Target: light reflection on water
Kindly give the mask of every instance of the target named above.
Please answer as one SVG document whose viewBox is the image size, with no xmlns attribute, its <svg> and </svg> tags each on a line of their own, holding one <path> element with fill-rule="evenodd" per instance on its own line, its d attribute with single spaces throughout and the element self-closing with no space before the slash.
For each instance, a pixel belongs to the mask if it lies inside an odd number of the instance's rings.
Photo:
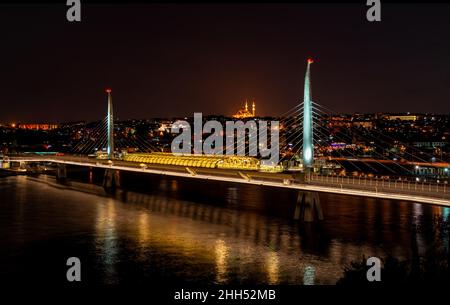
<svg viewBox="0 0 450 305">
<path fill-rule="evenodd" d="M 227 281 L 227 268 L 228 250 L 229 250 L 224 241 L 220 239 L 219 239 L 215 241 L 215 245 L 216 269 L 216 282 L 220 284 L 228 282 Z"/>
<path fill-rule="evenodd" d="M 216 283 L 321 284 L 333 284 L 342 276 L 343 266 L 363 255 L 384 257 L 387 251 L 401 258 L 410 256 L 411 224 L 423 225 L 420 215 L 428 219 L 435 215 L 448 219 L 450 209 L 433 206 L 340 196 L 321 197 L 326 219 L 321 225 L 300 225 L 286 217 L 274 216 L 260 211 L 258 204 L 282 206 L 280 202 L 270 202 L 271 190 L 242 188 L 234 186 L 227 187 L 224 192 L 226 204 L 202 203 L 169 196 L 165 192 L 182 194 L 182 186 L 177 180 L 161 179 L 158 191 L 153 194 L 121 191 L 113 197 L 106 195 L 101 187 L 73 182 L 68 186 L 57 185 L 51 178 L 8 177 L 0 180 L 0 191 L 3 200 L 0 207 L 7 217 L 0 218 L 1 253 L 7 259 L 3 264 L 12 266 L 6 272 L 13 273 L 20 259 L 26 259 L 37 247 L 54 253 L 49 264 L 72 251 L 86 256 L 89 280 L 100 283 L 141 282 L 174 279 L 184 282 Z M 422 252 L 437 237 L 417 233 L 417 243 Z M 6 251 L 18 253 L 17 258 L 6 257 Z M 39 244 L 47 240 L 46 249 Z"/>
<path fill-rule="evenodd" d="M 108 198 L 104 204 L 98 205 L 97 212 L 97 216 L 95 229 L 95 244 L 97 252 L 101 254 L 101 261 L 108 277 L 105 279 L 107 283 L 114 283 L 113 277 L 117 276 L 115 268 L 117 260 L 118 245 L 117 244 L 118 239 L 116 225 L 117 218 L 116 209 L 116 204 L 112 198 Z"/>
</svg>

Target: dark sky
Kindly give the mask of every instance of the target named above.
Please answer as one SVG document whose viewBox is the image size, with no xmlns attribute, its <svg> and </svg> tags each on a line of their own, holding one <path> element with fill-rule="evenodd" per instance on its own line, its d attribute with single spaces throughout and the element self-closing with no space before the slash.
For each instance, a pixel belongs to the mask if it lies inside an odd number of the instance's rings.
<svg viewBox="0 0 450 305">
<path fill-rule="evenodd" d="M 92 120 L 104 117 L 106 110 L 105 87 L 111 86 L 116 110 L 120 119 L 180 116 L 191 116 L 195 110 L 207 114 L 231 114 L 238 110 L 245 98 L 255 98 L 259 115 L 279 115 L 294 106 L 302 97 L 307 56 L 317 59 L 312 68 L 313 100 L 341 112 L 423 112 L 450 113 L 450 5 L 382 5 L 382 22 L 370 24 L 366 19 L 365 0 L 361 4 L 337 5 L 330 4 L 310 5 L 301 4 L 193 5 L 83 5 L 81 23 L 66 22 L 66 5 L 0 6 L 0 67 L 1 103 L 0 118 L 1 122 Z"/>
</svg>

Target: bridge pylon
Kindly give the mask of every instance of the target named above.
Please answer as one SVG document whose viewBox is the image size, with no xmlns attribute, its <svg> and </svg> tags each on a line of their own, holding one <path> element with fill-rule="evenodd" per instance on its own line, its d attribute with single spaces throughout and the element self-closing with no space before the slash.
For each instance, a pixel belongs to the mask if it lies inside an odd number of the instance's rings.
<svg viewBox="0 0 450 305">
<path fill-rule="evenodd" d="M 303 149 L 302 153 L 303 163 L 305 170 L 307 170 L 313 166 L 314 160 L 313 132 L 312 111 L 311 89 L 310 70 L 310 65 L 314 62 L 310 57 L 307 61 L 307 68 L 305 76 L 304 87 L 303 113 Z"/>
<path fill-rule="evenodd" d="M 113 109 L 111 93 L 113 91 L 109 88 L 105 90 L 108 95 L 108 104 L 107 125 L 107 149 L 108 159 L 112 160 L 113 158 L 114 160 L 114 124 Z"/>
</svg>

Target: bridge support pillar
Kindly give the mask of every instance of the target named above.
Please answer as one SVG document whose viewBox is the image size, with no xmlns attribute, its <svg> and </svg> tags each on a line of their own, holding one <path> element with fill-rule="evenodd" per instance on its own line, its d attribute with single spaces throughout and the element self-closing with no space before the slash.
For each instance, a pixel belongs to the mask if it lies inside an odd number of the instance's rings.
<svg viewBox="0 0 450 305">
<path fill-rule="evenodd" d="M 67 169 L 65 164 L 57 164 L 56 173 L 56 180 L 61 182 L 66 180 L 67 178 Z"/>
<path fill-rule="evenodd" d="M 299 191 L 297 198 L 296 206 L 294 214 L 294 219 L 303 221 L 308 222 L 312 222 L 316 220 L 323 220 L 323 214 L 319 196 L 317 192 L 305 191 Z"/>
<path fill-rule="evenodd" d="M 27 163 L 22 161 L 20 161 L 19 164 L 19 169 L 22 170 L 26 170 L 27 168 Z"/>
<path fill-rule="evenodd" d="M 119 187 L 121 186 L 120 175 L 120 171 L 118 170 L 110 169 L 106 169 L 105 172 L 103 182 L 103 187 L 108 190 L 114 190 Z"/>
</svg>

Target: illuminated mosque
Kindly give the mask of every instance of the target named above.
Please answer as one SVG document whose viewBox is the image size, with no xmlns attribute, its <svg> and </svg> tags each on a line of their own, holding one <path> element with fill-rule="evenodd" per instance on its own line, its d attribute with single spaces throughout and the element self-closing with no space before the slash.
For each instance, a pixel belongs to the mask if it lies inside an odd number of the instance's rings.
<svg viewBox="0 0 450 305">
<path fill-rule="evenodd" d="M 237 113 L 233 115 L 233 118 L 237 118 L 239 119 L 246 118 L 250 118 L 255 117 L 256 106 L 254 100 L 252 103 L 252 109 L 251 113 L 248 109 L 248 103 L 246 99 L 244 108 L 240 109 Z"/>
</svg>

